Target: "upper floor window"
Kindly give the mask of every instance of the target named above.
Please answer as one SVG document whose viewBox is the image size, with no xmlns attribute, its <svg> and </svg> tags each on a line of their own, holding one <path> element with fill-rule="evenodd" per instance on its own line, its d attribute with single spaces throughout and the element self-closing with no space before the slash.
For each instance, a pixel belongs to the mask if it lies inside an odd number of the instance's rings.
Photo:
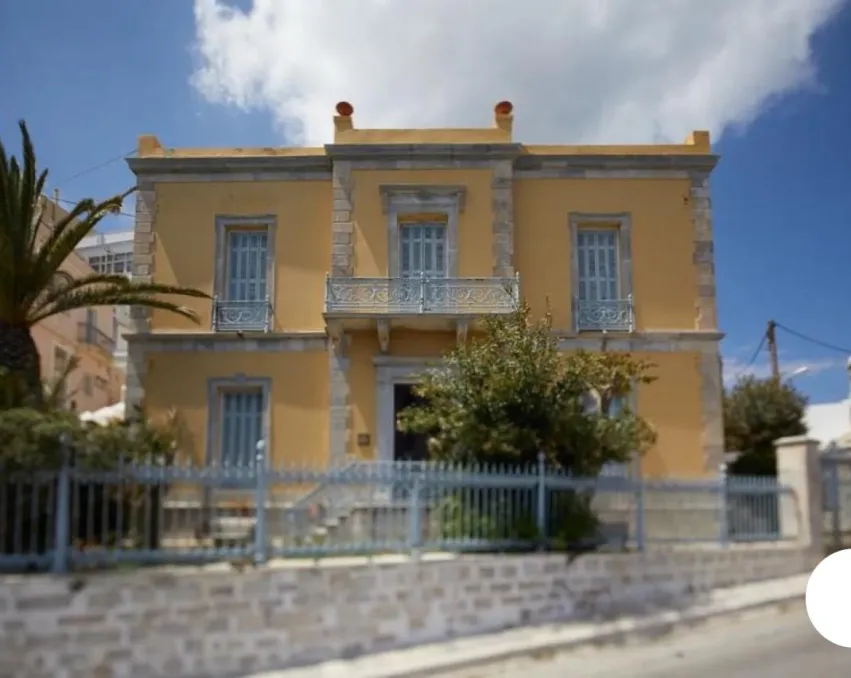
<svg viewBox="0 0 851 678">
<path fill-rule="evenodd" d="M 268 243 L 268 234 L 267 230 L 247 230 L 239 229 L 228 232 L 226 271 L 226 282 L 224 292 L 224 298 L 229 301 L 264 301 L 268 294 L 267 265 Z"/>
<path fill-rule="evenodd" d="M 576 331 L 633 331 L 634 319 L 632 296 L 630 232 L 630 220 L 628 215 L 583 215 L 571 215 L 572 244 L 573 248 L 574 323 Z"/>
<path fill-rule="evenodd" d="M 458 185 L 420 184 L 387 184 L 380 186 L 382 207 L 387 219 L 388 274 L 390 278 L 425 276 L 429 277 L 458 278 L 458 239 L 459 221 L 466 205 L 466 187 Z"/>
<path fill-rule="evenodd" d="M 213 329 L 219 331 L 267 331 L 271 328 L 274 288 L 273 276 L 274 238 L 274 217 L 220 217 L 217 221 L 217 249 Z"/>
<path fill-rule="evenodd" d="M 402 278 L 423 276 L 428 277 L 445 277 L 447 268 L 446 227 L 441 224 L 424 224 L 405 224 L 401 225 L 400 242 L 400 273 Z"/>
<path fill-rule="evenodd" d="M 93 256 L 89 257 L 88 262 L 92 269 L 96 272 L 102 274 L 128 274 L 132 273 L 132 252 L 122 252 L 118 253 L 108 252 L 106 254 Z"/>
<path fill-rule="evenodd" d="M 577 235 L 578 286 L 577 294 L 580 301 L 612 301 L 621 299 L 617 231 L 613 229 L 601 230 L 581 229 Z"/>
</svg>

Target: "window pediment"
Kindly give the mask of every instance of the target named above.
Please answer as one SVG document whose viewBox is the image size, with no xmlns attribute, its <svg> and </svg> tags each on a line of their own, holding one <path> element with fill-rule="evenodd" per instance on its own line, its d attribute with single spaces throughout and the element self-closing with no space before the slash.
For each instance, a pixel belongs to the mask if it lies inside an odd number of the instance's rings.
<svg viewBox="0 0 851 678">
<path fill-rule="evenodd" d="M 461 185 L 398 184 L 387 184 L 379 186 L 383 213 L 387 214 L 394 211 L 404 211 L 454 208 L 459 213 L 464 212 L 466 199 L 466 187 Z"/>
</svg>

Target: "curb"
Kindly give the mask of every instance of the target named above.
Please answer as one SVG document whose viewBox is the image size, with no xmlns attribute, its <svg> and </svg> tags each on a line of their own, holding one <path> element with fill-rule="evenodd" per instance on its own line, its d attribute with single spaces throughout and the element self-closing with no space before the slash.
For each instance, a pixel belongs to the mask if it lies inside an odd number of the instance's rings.
<svg viewBox="0 0 851 678">
<path fill-rule="evenodd" d="M 761 615 L 773 611 L 784 613 L 805 601 L 802 593 L 779 599 L 755 603 L 742 607 L 718 610 L 707 613 L 666 613 L 642 619 L 603 625 L 607 627 L 614 625 L 621 628 L 606 628 L 598 632 L 566 640 L 557 640 L 540 642 L 522 649 L 510 649 L 503 652 L 490 652 L 487 657 L 443 661 L 437 660 L 428 666 L 397 670 L 378 670 L 367 678 L 432 678 L 436 676 L 448 676 L 463 671 L 475 669 L 485 675 L 509 662 L 526 664 L 557 661 L 561 655 L 588 648 L 602 648 L 613 645 L 623 646 L 638 640 L 653 642 L 662 637 L 669 636 L 722 621 Z"/>
</svg>

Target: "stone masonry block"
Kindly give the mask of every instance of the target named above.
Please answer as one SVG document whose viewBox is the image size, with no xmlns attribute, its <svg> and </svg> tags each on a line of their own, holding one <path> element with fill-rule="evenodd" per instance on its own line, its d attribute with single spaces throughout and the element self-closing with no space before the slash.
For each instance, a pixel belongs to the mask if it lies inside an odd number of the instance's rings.
<svg viewBox="0 0 851 678">
<path fill-rule="evenodd" d="M 27 641 L 3 656 L 13 675 L 56 675 L 73 665 L 73 675 L 143 675 L 179 678 L 192 675 L 218 676 L 273 670 L 300 663 L 450 638 L 460 633 L 482 633 L 515 625 L 597 618 L 698 601 L 708 589 L 806 572 L 811 564 L 804 549 L 757 545 L 749 548 L 663 550 L 642 553 L 588 554 L 568 564 L 562 555 L 472 556 L 462 558 L 335 563 L 306 566 L 278 565 L 239 572 L 228 568 L 119 573 L 90 580 L 82 591 L 73 595 L 61 578 L 0 579 L 0 624 L 4 629 L 17 628 Z"/>
</svg>

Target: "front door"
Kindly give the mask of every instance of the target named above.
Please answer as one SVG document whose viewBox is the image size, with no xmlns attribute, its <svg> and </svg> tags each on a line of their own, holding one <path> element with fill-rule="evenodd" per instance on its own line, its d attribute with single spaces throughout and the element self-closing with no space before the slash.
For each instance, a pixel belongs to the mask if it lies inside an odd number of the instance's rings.
<svg viewBox="0 0 851 678">
<path fill-rule="evenodd" d="M 394 384 L 394 424 L 395 428 L 393 461 L 426 461 L 428 457 L 427 440 L 428 436 L 425 434 L 401 432 L 395 423 L 400 412 L 409 406 L 417 404 L 423 401 L 413 391 L 413 384 Z"/>
</svg>

